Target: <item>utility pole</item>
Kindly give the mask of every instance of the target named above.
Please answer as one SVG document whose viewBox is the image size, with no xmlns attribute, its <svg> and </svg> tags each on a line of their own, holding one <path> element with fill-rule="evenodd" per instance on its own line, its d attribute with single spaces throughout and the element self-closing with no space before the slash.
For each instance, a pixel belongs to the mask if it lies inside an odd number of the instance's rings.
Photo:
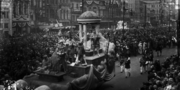
<svg viewBox="0 0 180 90">
<path fill-rule="evenodd" d="M 160 8 L 160 12 L 159 16 L 160 20 L 159 24 L 161 24 L 162 20 L 162 15 L 163 11 L 162 8 L 163 10 L 162 5 L 162 0 L 160 0 L 159 4 Z"/>
<path fill-rule="evenodd" d="M 114 26 L 114 15 L 113 10 L 114 12 L 113 5 L 111 2 L 111 6 L 112 16 L 112 29 Z"/>
<path fill-rule="evenodd" d="M 168 27 L 169 26 L 168 28 L 170 33 L 170 28 L 171 30 L 170 25 L 170 14 L 171 8 L 170 10 L 170 5 L 168 3 L 169 9 L 169 18 L 168 18 L 169 20 L 168 25 L 169 23 Z"/>
<path fill-rule="evenodd" d="M 178 51 L 177 53 L 178 55 L 178 59 L 180 56 L 180 42 L 179 44 L 180 38 L 180 24 L 179 26 L 180 22 L 180 8 L 178 6 L 178 13 L 177 26 L 177 46 L 178 44 L 177 51 Z"/>
<path fill-rule="evenodd" d="M 73 22 L 72 17 L 72 12 L 74 11 L 72 6 L 70 6 L 71 13 L 70 14 L 70 22 L 71 28 L 70 26 L 71 32 L 73 31 L 72 26 Z M 72 5 L 72 4 L 71 3 L 71 5 Z"/>
<path fill-rule="evenodd" d="M 110 28 L 110 21 L 111 21 L 109 17 L 110 17 L 110 4 L 108 2 L 108 21 L 109 19 L 108 24 L 108 28 Z"/>
<path fill-rule="evenodd" d="M 1 12 L 2 8 L 1 10 L 1 4 L 2 0 L 0 0 L 0 24 L 1 22 Z M 2 38 L 3 31 L 1 29 L 0 32 L 0 38 Z M 2 24 L 1 23 L 1 25 L 2 25 Z M 2 26 L 1 27 L 2 29 Z"/>
<path fill-rule="evenodd" d="M 147 7 L 145 2 L 145 16 L 144 14 L 145 21 L 144 30 L 146 28 L 147 16 Z"/>
<path fill-rule="evenodd" d="M 82 14 L 84 11 L 84 0 L 82 0 L 82 8 L 81 6 L 82 10 Z"/>
<path fill-rule="evenodd" d="M 124 36 L 124 32 L 125 34 L 124 27 L 124 23 L 125 11 L 125 0 L 123 2 L 123 28 L 122 33 L 123 31 L 123 38 Z"/>
</svg>

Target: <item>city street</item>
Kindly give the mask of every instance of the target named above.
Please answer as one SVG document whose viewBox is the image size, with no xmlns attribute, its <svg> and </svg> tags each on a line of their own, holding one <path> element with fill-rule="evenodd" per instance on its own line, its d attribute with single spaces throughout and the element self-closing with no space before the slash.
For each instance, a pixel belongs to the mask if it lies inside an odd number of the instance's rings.
<svg viewBox="0 0 180 90">
<path fill-rule="evenodd" d="M 131 77 L 129 78 L 125 78 L 125 74 L 124 73 L 120 73 L 120 71 L 119 62 L 116 62 L 116 75 L 112 80 L 105 83 L 100 87 L 96 89 L 99 90 L 137 90 L 142 86 L 143 82 L 146 82 L 147 80 L 147 73 L 142 75 L 140 74 L 139 59 L 142 56 L 138 56 L 136 57 L 131 57 Z M 165 59 L 165 58 L 175 54 L 176 52 L 176 48 L 167 48 L 163 50 L 162 56 L 158 57 L 157 57 L 155 52 L 154 51 L 155 59 L 159 59 L 162 63 Z M 71 81 L 76 78 L 72 78 L 68 76 L 65 76 L 63 81 L 62 81 L 56 84 L 66 85 L 65 84 Z M 53 82 L 40 81 L 38 80 L 37 79 L 36 84 L 43 85 L 49 85 L 53 83 Z"/>
<path fill-rule="evenodd" d="M 116 62 L 116 77 L 114 78 L 110 81 L 106 83 L 99 89 L 97 90 L 139 90 L 139 87 L 141 87 L 144 81 L 145 83 L 147 80 L 147 74 L 143 74 L 143 75 L 140 74 L 139 61 L 140 56 L 136 56 L 138 57 L 131 57 L 131 71 L 132 69 L 131 77 L 129 78 L 125 78 L 125 74 L 124 73 L 120 73 L 120 67 L 118 67 L 118 62 Z M 154 54 L 155 56 L 155 59 L 159 59 L 162 63 L 164 61 L 166 57 L 170 56 L 176 53 L 175 49 L 173 48 L 174 49 L 170 48 L 172 49 L 164 49 L 162 55 L 163 56 L 157 57 L 155 52 Z"/>
<path fill-rule="evenodd" d="M 179 4 L 180 0 L 0 0 L 0 51 L 0 90 L 63 90 L 145 90 L 180 90 L 180 42 L 180 26 L 179 28 L 180 11 Z M 123 59 L 118 61 L 116 55 L 120 55 Z M 120 72 L 122 65 L 124 66 L 124 72 Z M 142 74 L 142 69 L 149 69 Z"/>
</svg>

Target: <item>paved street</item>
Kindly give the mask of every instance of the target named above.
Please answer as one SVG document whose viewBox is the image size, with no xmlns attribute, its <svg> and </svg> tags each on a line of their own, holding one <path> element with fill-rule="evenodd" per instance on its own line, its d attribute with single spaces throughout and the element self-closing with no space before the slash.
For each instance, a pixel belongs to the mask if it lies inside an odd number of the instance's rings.
<svg viewBox="0 0 180 90">
<path fill-rule="evenodd" d="M 100 89 L 101 90 L 138 90 L 139 88 L 140 87 L 141 87 L 143 82 L 147 81 L 147 74 L 145 74 L 141 75 L 139 69 L 140 71 L 139 64 L 139 60 L 140 56 L 136 56 L 138 57 L 131 57 L 131 71 L 132 69 L 131 77 L 129 78 L 125 78 L 125 77 L 124 73 L 120 73 L 120 67 L 118 67 L 118 62 L 116 62 L 116 77 L 112 80 L 104 84 Z M 175 49 L 164 49 L 163 52 L 162 56 L 158 57 L 157 58 L 156 53 L 154 53 L 155 57 L 155 59 L 161 59 L 159 60 L 164 61 L 164 57 L 165 58 L 176 53 Z"/>
</svg>

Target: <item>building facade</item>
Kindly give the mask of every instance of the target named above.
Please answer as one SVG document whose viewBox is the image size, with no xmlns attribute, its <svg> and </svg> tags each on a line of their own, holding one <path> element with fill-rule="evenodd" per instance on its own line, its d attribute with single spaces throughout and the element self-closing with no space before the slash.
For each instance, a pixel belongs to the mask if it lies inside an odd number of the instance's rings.
<svg viewBox="0 0 180 90">
<path fill-rule="evenodd" d="M 32 0 L 32 4 L 31 6 L 35 23 L 38 25 L 39 25 L 38 23 L 50 24 L 54 23 L 52 24 L 58 23 L 62 23 L 64 27 L 65 26 L 70 25 L 71 16 L 70 7 L 70 0 Z"/>
<path fill-rule="evenodd" d="M 117 22 L 122 19 L 122 7 L 120 6 L 121 2 L 117 0 L 86 0 L 82 3 L 84 3 L 83 6 L 84 4 L 83 9 L 85 11 L 94 11 L 100 18 L 101 16 L 102 21 L 101 19 L 101 28 L 109 28 L 107 27 L 113 28 L 117 26 Z"/>
<path fill-rule="evenodd" d="M 32 2 L 31 6 L 32 14 L 32 18 L 36 25 L 38 25 L 40 23 L 45 23 L 54 22 L 52 21 L 56 19 L 56 10 L 58 6 L 57 0 L 31 0 L 31 4 Z"/>
<path fill-rule="evenodd" d="M 168 21 L 175 20 L 177 14 L 175 8 L 175 0 L 161 0 L 160 4 L 161 10 L 160 8 L 161 13 L 160 11 L 161 17 L 160 19 L 162 24 L 164 24 L 168 22 Z"/>
<path fill-rule="evenodd" d="M 32 10 L 33 14 L 32 17 L 35 22 L 36 20 L 36 23 L 40 22 L 53 23 L 63 23 L 61 24 L 65 27 L 68 26 L 72 26 L 77 25 L 77 18 L 83 13 L 81 12 L 89 11 L 93 11 L 99 15 L 101 17 L 102 21 L 101 26 L 110 27 L 114 25 L 115 26 L 116 26 L 118 21 L 122 20 L 123 15 L 122 14 L 122 5 L 121 0 L 32 0 Z M 128 11 L 125 15 L 125 18 L 129 18 L 128 13 Z M 132 5 L 131 3 L 130 7 L 134 10 L 134 4 Z"/>
<path fill-rule="evenodd" d="M 72 24 L 71 22 L 72 26 L 79 24 L 77 22 L 77 18 L 81 15 L 83 11 L 82 8 L 83 4 L 82 6 L 82 0 L 71 0 L 71 9 L 70 7 L 71 11 L 71 20 Z"/>
<path fill-rule="evenodd" d="M 140 0 L 135 0 L 135 14 L 134 12 L 135 17 L 139 22 L 140 20 Z"/>
<path fill-rule="evenodd" d="M 158 0 L 143 0 L 141 1 L 140 2 L 140 17 L 144 17 L 141 19 L 141 22 L 147 23 L 148 22 L 152 24 L 157 24 L 158 20 L 159 22 L 160 14 L 160 1 Z"/>
<path fill-rule="evenodd" d="M 12 24 L 13 32 L 30 32 L 31 20 L 30 12 L 31 4 L 31 0 L 13 0 L 13 5 L 12 20 Z"/>
<path fill-rule="evenodd" d="M 0 14 L 1 12 L 0 25 L 0 32 L 3 33 L 7 33 L 11 35 L 12 35 L 12 2 L 13 4 L 12 0 L 1 0 L 1 10 Z"/>
<path fill-rule="evenodd" d="M 14 32 L 28 31 L 30 32 L 31 21 L 30 12 L 30 0 L 2 0 L 1 3 L 1 21 L 0 28 L 1 32 L 3 32 L 7 33 L 11 35 L 13 35 Z"/>
<path fill-rule="evenodd" d="M 71 22 L 71 1 L 69 0 L 58 0 L 58 6 L 59 6 L 57 10 L 56 10 L 58 18 L 57 16 L 57 18 L 60 23 L 62 23 L 63 26 L 70 26 Z"/>
</svg>

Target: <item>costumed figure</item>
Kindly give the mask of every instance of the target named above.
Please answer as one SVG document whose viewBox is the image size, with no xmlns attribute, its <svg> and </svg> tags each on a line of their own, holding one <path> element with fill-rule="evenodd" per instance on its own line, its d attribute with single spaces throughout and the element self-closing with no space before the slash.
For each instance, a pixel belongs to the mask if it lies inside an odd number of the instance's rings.
<svg viewBox="0 0 180 90">
<path fill-rule="evenodd" d="M 82 43 L 79 43 L 79 44 L 76 51 L 77 51 L 76 61 L 74 62 L 79 63 L 86 63 L 84 61 L 84 57 L 85 51 Z"/>
</svg>

